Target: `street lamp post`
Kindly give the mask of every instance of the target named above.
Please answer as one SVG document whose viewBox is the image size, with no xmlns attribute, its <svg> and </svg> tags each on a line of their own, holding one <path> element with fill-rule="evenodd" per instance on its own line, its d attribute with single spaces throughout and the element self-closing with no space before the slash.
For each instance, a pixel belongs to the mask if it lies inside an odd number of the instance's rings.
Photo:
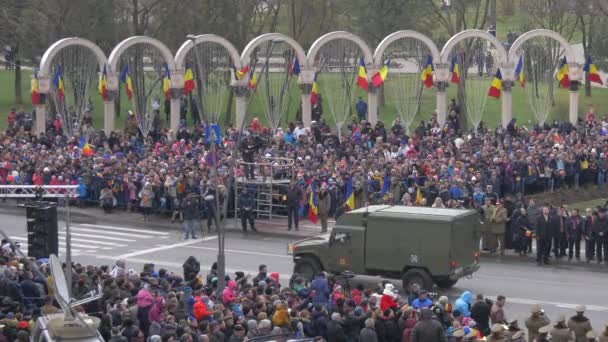
<svg viewBox="0 0 608 342">
<path fill-rule="evenodd" d="M 210 139 L 211 143 L 210 152 L 212 156 L 213 164 L 211 169 L 211 173 L 213 180 L 212 184 L 215 186 L 215 199 L 214 221 L 216 226 L 218 237 L 218 253 L 217 258 L 218 272 L 217 293 L 221 294 L 225 286 L 225 254 L 224 250 L 225 232 L 224 225 L 221 220 L 219 215 L 220 205 L 219 195 L 218 166 L 218 157 L 216 148 L 215 139 Z M 196 36 L 191 34 L 186 37 L 193 43 L 193 55 L 195 62 L 196 75 L 202 75 L 201 71 L 200 60 L 196 46 Z M 203 99 L 198 99 L 200 103 L 197 103 L 199 109 L 201 109 L 200 102 Z"/>
</svg>

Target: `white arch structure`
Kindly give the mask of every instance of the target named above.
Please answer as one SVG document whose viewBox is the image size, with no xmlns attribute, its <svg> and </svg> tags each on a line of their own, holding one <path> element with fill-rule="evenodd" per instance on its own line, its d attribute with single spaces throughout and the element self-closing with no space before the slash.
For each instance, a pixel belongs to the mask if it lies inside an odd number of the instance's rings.
<svg viewBox="0 0 608 342">
<path fill-rule="evenodd" d="M 257 47 L 266 42 L 272 41 L 285 42 L 293 48 L 300 65 L 301 72 L 298 81 L 301 84 L 312 84 L 313 76 L 311 74 L 309 65 L 305 51 L 299 43 L 289 36 L 279 33 L 267 33 L 259 36 L 251 40 L 244 48 L 240 58 L 240 64 L 244 66 L 249 64 L 251 55 Z M 236 119 L 237 127 L 241 127 L 246 114 L 246 98 L 237 92 L 236 101 Z M 302 101 L 303 115 L 303 121 L 310 125 L 310 115 L 311 109 L 310 100 L 306 103 Z M 239 85 L 244 86 L 249 82 L 249 75 L 247 75 L 238 81 Z M 304 113 L 308 112 L 308 116 Z M 302 96 L 305 96 L 303 91 Z"/>
<path fill-rule="evenodd" d="M 525 42 L 536 37 L 541 37 L 550 38 L 558 42 L 564 50 L 564 53 L 567 59 L 569 68 L 569 79 L 572 81 L 578 81 L 581 79 L 581 72 L 580 65 L 576 60 L 576 55 L 573 48 L 568 42 L 568 41 L 555 31 L 544 29 L 537 29 L 524 33 L 515 40 L 510 49 L 508 54 L 510 63 L 515 66 L 518 61 L 520 50 Z M 579 102 L 578 83 L 572 82 L 570 91 L 569 92 L 569 119 L 571 123 L 575 124 L 578 119 L 578 106 Z"/>
<path fill-rule="evenodd" d="M 366 65 L 368 76 L 376 73 L 378 69 L 374 63 L 373 54 L 367 43 L 360 37 L 349 32 L 343 31 L 335 31 L 325 34 L 314 41 L 309 50 L 307 56 L 307 62 L 310 67 L 312 72 L 310 83 L 312 85 L 312 79 L 316 70 L 312 69 L 318 53 L 324 45 L 334 40 L 342 39 L 350 41 L 358 46 L 367 65 Z M 373 92 L 368 92 L 368 121 L 372 122 L 372 124 L 375 124 L 377 120 L 378 106 L 377 93 Z M 302 113 L 304 124 L 309 126 L 311 119 L 311 115 L 310 94 L 302 96 Z"/>
<path fill-rule="evenodd" d="M 569 62 L 569 76 L 572 81 L 579 81 L 581 77 L 581 68 L 573 48 L 562 36 L 552 30 L 538 29 L 523 34 L 515 41 L 508 52 L 496 38 L 487 32 L 479 30 L 465 30 L 451 37 L 440 51 L 430 38 L 416 31 L 404 30 L 395 32 L 384 38 L 373 53 L 365 41 L 357 35 L 344 31 L 330 32 L 318 38 L 311 46 L 307 54 L 299 43 L 290 37 L 279 33 L 269 33 L 260 35 L 249 42 L 240 55 L 235 47 L 227 40 L 214 34 L 205 34 L 196 36 L 194 44 L 209 42 L 218 43 L 226 48 L 235 66 L 240 67 L 248 63 L 251 54 L 258 45 L 270 41 L 281 41 L 290 45 L 294 50 L 300 62 L 301 72 L 298 81 L 302 87 L 302 114 L 304 123 L 309 126 L 311 118 L 310 91 L 314 76 L 314 61 L 322 46 L 333 40 L 344 39 L 351 41 L 359 47 L 367 64 L 369 75 L 373 75 L 382 65 L 382 55 L 390 44 L 402 38 L 418 39 L 428 47 L 435 63 L 435 78 L 437 89 L 437 109 L 439 121 L 445 120 L 447 107 L 446 98 L 446 88 L 449 77 L 449 56 L 454 47 L 460 42 L 468 38 L 481 38 L 491 43 L 496 52 L 503 76 L 502 109 L 502 121 L 505 126 L 511 118 L 511 85 L 514 79 L 514 69 L 517 62 L 519 51 L 525 42 L 536 37 L 549 37 L 560 43 Z M 146 43 L 156 47 L 171 71 L 171 88 L 180 90 L 183 86 L 184 62 L 187 54 L 194 46 L 191 40 L 184 42 L 173 57 L 168 47 L 157 39 L 145 36 L 135 36 L 123 40 L 113 49 L 108 58 L 98 46 L 89 40 L 77 37 L 61 39 L 50 46 L 41 58 L 39 76 L 39 92 L 46 95 L 50 90 L 50 69 L 53 58 L 63 48 L 74 45 L 80 45 L 90 49 L 97 58 L 101 71 L 106 64 L 108 76 L 107 88 L 110 93 L 118 91 L 118 65 L 121 55 L 130 47 L 139 43 Z M 104 130 L 109 134 L 114 128 L 114 101 L 111 95 L 104 105 Z M 578 89 L 577 82 L 572 82 L 570 93 L 570 121 L 575 123 L 578 118 Z M 237 124 L 244 120 L 246 109 L 246 92 L 236 91 Z M 368 96 L 369 120 L 373 123 L 377 122 L 378 105 L 376 92 L 370 92 Z M 36 105 L 36 133 L 45 132 L 45 104 Z M 171 100 L 171 128 L 176 131 L 179 121 L 179 98 Z M 247 87 L 248 75 L 232 83 L 235 88 Z"/>
<path fill-rule="evenodd" d="M 478 38 L 483 39 L 491 43 L 497 54 L 498 59 L 497 63 L 503 76 L 503 84 L 513 80 L 513 67 L 509 60 L 507 51 L 498 40 L 495 36 L 485 31 L 474 29 L 470 29 L 458 33 L 450 38 L 446 43 L 441 52 L 441 60 L 444 67 L 438 75 L 441 81 L 447 82 L 449 75 L 449 69 L 446 69 L 450 62 L 450 54 L 455 47 L 461 42 L 470 38 Z M 512 100 L 510 87 L 503 87 L 502 96 L 502 124 L 505 128 L 512 116 Z M 438 113 L 438 117 L 446 118 L 447 112 L 447 97 L 444 93 L 441 99 L 438 97 L 437 101 Z"/>
<path fill-rule="evenodd" d="M 58 40 L 46 50 L 41 59 L 38 78 L 39 80 L 39 92 L 42 94 L 48 94 L 50 91 L 51 71 L 52 61 L 59 51 L 70 46 L 82 46 L 92 51 L 98 62 L 99 66 L 99 70 L 103 70 L 104 65 L 107 63 L 107 58 L 104 52 L 94 43 L 86 39 L 78 37 L 71 37 Z M 45 131 L 46 113 L 46 108 L 43 104 L 35 106 L 36 116 L 36 125 L 35 130 L 37 134 L 41 133 Z"/>
<path fill-rule="evenodd" d="M 149 44 L 156 48 L 160 53 L 164 61 L 167 65 L 171 76 L 171 88 L 183 88 L 183 71 L 176 70 L 174 58 L 169 48 L 160 41 L 154 38 L 146 36 L 134 36 L 125 39 L 118 44 L 111 52 L 108 59 L 108 90 L 113 91 L 117 91 L 119 86 L 118 83 L 118 76 L 121 70 L 118 70 L 120 59 L 124 52 L 129 48 L 137 44 Z M 105 101 L 104 106 L 104 129 L 108 135 L 114 128 L 114 102 L 113 101 Z M 175 133 L 179 125 L 180 98 L 174 99 L 172 95 L 170 102 L 170 126 Z"/>
<path fill-rule="evenodd" d="M 385 50 L 394 42 L 404 38 L 409 38 L 417 40 L 423 43 L 429 50 L 436 69 L 441 66 L 441 54 L 436 44 L 427 36 L 416 31 L 410 30 L 401 30 L 393 33 L 384 38 L 379 44 L 374 53 L 374 63 L 376 68 L 380 68 L 384 62 L 383 57 Z M 439 87 L 436 93 L 437 109 L 438 113 L 444 113 L 444 115 L 438 114 L 438 121 L 442 126 L 445 121 L 445 114 L 447 111 L 446 95 L 445 91 L 439 91 L 439 89 L 444 89 Z M 439 109 L 441 103 L 443 103 L 445 108 L 442 110 Z"/>
</svg>

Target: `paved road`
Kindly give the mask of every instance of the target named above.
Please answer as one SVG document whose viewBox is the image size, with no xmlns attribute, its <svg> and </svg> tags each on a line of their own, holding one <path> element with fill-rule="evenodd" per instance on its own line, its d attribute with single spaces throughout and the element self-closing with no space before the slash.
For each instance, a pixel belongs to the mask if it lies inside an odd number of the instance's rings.
<svg viewBox="0 0 608 342">
<path fill-rule="evenodd" d="M 551 319 L 562 313 L 568 316 L 572 313 L 574 306 L 580 303 L 587 305 L 590 317 L 599 330 L 608 320 L 608 297 L 605 292 L 608 273 L 602 269 L 588 269 L 565 265 L 546 267 L 539 267 L 532 263 L 483 259 L 481 270 L 471 279 L 464 279 L 446 293 L 453 299 L 466 289 L 489 296 L 506 295 L 508 299 L 507 318 L 524 320 L 531 304 L 541 303 Z M 157 269 L 161 267 L 181 274 L 183 261 L 190 255 L 197 257 L 201 263 L 204 272 L 214 262 L 217 252 L 217 236 L 207 235 L 196 240 L 183 240 L 176 224 L 163 230 L 132 223 L 123 226 L 101 222 L 73 222 L 72 227 L 74 261 L 84 264 L 111 264 L 118 258 L 126 259 L 128 267 L 140 272 L 144 263 L 154 263 Z M 256 235 L 230 232 L 226 240 L 226 257 L 228 272 L 241 270 L 254 275 L 259 264 L 268 264 L 270 270 L 279 272 L 284 282 L 289 278 L 293 265 L 286 246 L 293 238 Z M 16 240 L 26 242 L 25 217 L 0 213 L 0 224 L 5 232 Z M 370 285 L 379 282 L 379 278 L 359 277 L 354 281 Z M 65 226 L 60 222 L 60 237 L 65 238 Z M 65 242 L 61 241 L 60 257 L 65 254 Z"/>
</svg>

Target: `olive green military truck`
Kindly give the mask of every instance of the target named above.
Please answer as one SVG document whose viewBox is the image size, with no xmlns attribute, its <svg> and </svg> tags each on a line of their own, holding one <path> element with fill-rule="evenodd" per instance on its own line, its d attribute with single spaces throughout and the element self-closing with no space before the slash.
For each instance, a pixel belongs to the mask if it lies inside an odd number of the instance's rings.
<svg viewBox="0 0 608 342">
<path fill-rule="evenodd" d="M 476 236 L 480 219 L 478 212 L 471 210 L 441 209 L 421 207 L 391 206 L 377 205 L 355 210 L 347 213 L 338 219 L 331 233 L 321 235 L 296 242 L 290 248 L 295 263 L 294 272 L 299 274 L 308 281 L 321 271 L 337 274 L 346 272 L 361 275 L 379 276 L 396 279 L 402 279 L 404 289 L 408 290 L 415 284 L 424 289 L 431 289 L 434 284 L 442 288 L 448 288 L 454 285 L 460 278 L 471 275 L 479 269 L 479 240 Z"/>
</svg>

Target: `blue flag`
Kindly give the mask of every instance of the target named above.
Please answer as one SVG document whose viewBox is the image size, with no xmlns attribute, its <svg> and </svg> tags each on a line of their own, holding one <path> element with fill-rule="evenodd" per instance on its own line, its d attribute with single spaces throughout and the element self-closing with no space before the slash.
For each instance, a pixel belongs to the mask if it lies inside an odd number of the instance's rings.
<svg viewBox="0 0 608 342">
<path fill-rule="evenodd" d="M 382 195 L 386 194 L 389 190 L 390 186 L 390 177 L 387 175 L 386 174 L 383 178 L 383 182 L 381 192 Z"/>
<path fill-rule="evenodd" d="M 79 142 L 79 148 L 81 149 L 85 146 L 86 142 L 84 135 L 81 135 Z"/>
</svg>

